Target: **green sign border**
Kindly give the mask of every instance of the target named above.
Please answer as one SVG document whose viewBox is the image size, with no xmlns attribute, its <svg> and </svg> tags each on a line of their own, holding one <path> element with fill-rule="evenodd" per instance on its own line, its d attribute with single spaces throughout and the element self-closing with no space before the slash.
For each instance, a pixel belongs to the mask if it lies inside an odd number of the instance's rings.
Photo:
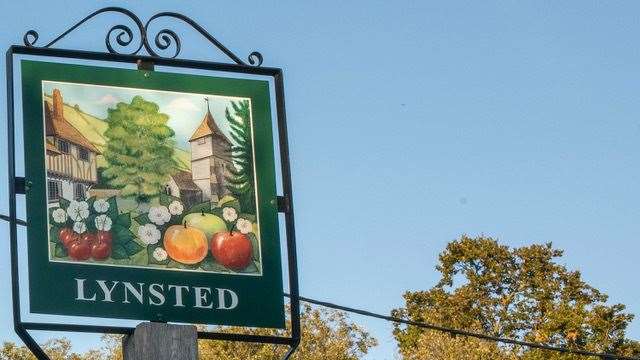
<svg viewBox="0 0 640 360">
<path fill-rule="evenodd" d="M 21 60 L 25 163 L 25 178 L 30 187 L 26 194 L 28 227 L 27 231 L 29 268 L 30 310 L 34 313 L 209 324 L 279 328 L 285 327 L 282 273 L 276 190 L 274 151 L 269 85 L 267 81 L 136 70 Z M 50 262 L 48 252 L 46 193 L 46 179 L 42 101 L 44 101 L 41 84 L 43 80 L 102 85 L 251 98 L 255 155 L 263 273 L 261 277 L 179 271 L 175 271 Z M 228 289 L 236 292 L 240 301 L 234 310 L 203 309 L 188 307 L 176 307 L 169 299 L 161 306 L 151 305 L 146 297 L 145 304 L 95 301 L 80 301 L 75 299 L 77 286 L 75 279 L 86 279 L 87 289 L 91 292 L 92 281 L 99 280 L 151 284 L 177 285 Z M 189 290 L 184 299 L 185 304 L 194 304 L 193 292 Z M 170 294 L 164 289 L 168 299 Z"/>
</svg>

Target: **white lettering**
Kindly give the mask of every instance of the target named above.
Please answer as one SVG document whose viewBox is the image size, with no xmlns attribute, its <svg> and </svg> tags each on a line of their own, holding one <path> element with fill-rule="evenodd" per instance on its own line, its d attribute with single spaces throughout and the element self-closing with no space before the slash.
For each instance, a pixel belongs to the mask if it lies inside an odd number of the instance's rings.
<svg viewBox="0 0 640 360">
<path fill-rule="evenodd" d="M 168 288 L 169 290 L 174 289 L 175 289 L 175 295 L 176 301 L 174 306 L 177 307 L 184 307 L 183 300 L 182 301 L 183 290 L 187 289 L 187 293 L 189 291 L 189 287 L 187 286 L 173 285 L 169 285 Z"/>
<path fill-rule="evenodd" d="M 152 305 L 160 306 L 164 304 L 165 302 L 165 297 L 163 293 L 164 291 L 164 285 L 154 283 L 149 286 L 149 290 L 150 294 L 158 299 L 158 301 L 154 301 L 153 299 L 149 298 L 149 303 Z M 159 287 L 159 290 L 155 289 Z"/>
<path fill-rule="evenodd" d="M 224 289 L 216 288 L 216 289 L 218 293 L 218 301 L 219 301 L 217 310 L 218 309 L 226 310 L 230 310 L 236 308 L 238 304 L 238 297 L 236 293 L 228 289 Z M 229 294 L 231 298 L 231 304 L 228 306 L 226 306 L 226 299 L 225 292 Z"/>
<path fill-rule="evenodd" d="M 144 304 L 143 295 L 143 289 L 144 283 L 138 283 L 139 287 L 139 289 L 137 289 L 131 284 L 127 282 L 123 282 L 124 286 L 124 299 L 123 303 L 129 303 L 128 297 L 128 293 L 130 293 L 137 299 L 140 304 Z"/>
<path fill-rule="evenodd" d="M 87 298 L 85 297 L 84 288 L 84 283 L 86 279 L 77 279 L 76 277 L 77 291 L 77 295 L 76 300 L 91 301 L 95 301 L 96 299 L 96 294 L 94 294 L 92 298 Z"/>
<path fill-rule="evenodd" d="M 114 281 L 110 289 L 106 284 L 106 281 L 102 280 L 96 280 L 96 281 L 103 292 L 104 293 L 104 297 L 102 301 L 107 302 L 113 302 L 112 297 L 112 293 L 116 286 L 119 282 L 118 281 Z"/>
<path fill-rule="evenodd" d="M 194 287 L 195 295 L 195 307 L 198 308 L 212 309 L 213 308 L 213 304 L 212 300 L 208 305 L 203 304 L 203 302 L 206 303 L 210 301 L 208 300 L 207 299 L 207 295 L 211 296 L 211 290 L 210 288 L 200 287 Z"/>
</svg>

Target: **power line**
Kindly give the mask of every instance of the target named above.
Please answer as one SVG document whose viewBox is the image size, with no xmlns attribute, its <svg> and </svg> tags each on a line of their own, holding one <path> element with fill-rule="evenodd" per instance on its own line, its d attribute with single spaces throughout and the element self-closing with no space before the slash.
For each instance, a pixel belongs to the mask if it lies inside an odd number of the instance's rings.
<svg viewBox="0 0 640 360">
<path fill-rule="evenodd" d="M 617 355 L 562 347 L 553 346 L 507 338 L 500 337 L 458 329 L 404 319 L 376 313 L 370 311 L 353 308 L 332 303 L 299 296 L 299 300 L 312 304 L 328 308 L 339 310 L 364 316 L 376 318 L 391 322 L 403 324 L 417 327 L 461 336 L 470 337 L 496 342 L 515 345 L 556 352 L 586 356 L 599 357 L 603 360 L 640 360 L 640 358 Z M 20 219 L 16 219 L 16 224 L 26 226 L 26 221 Z M 0 214 L 0 220 L 10 221 L 10 217 L 5 215 Z M 284 293 L 285 296 L 291 298 L 290 294 Z"/>
<path fill-rule="evenodd" d="M 404 319 L 376 313 L 370 311 L 353 308 L 300 296 L 299 300 L 312 304 L 374 318 L 385 320 L 391 322 L 409 325 L 413 326 L 451 334 L 481 339 L 496 342 L 523 346 L 532 348 L 577 355 L 599 357 L 603 360 L 640 360 L 640 358 L 623 356 L 605 353 L 594 352 L 563 347 L 551 346 L 538 343 L 530 342 L 507 338 L 499 337 L 458 329 Z M 288 293 L 284 293 L 286 297 L 291 297 Z"/>
</svg>

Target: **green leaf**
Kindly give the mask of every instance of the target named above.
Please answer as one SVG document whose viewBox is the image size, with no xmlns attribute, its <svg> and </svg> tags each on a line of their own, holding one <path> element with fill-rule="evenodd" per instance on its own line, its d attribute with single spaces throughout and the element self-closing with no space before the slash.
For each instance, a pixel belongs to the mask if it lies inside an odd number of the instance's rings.
<svg viewBox="0 0 640 360">
<path fill-rule="evenodd" d="M 150 223 L 150 221 L 146 212 L 135 217 L 134 219 L 138 224 L 143 225 Z"/>
<path fill-rule="evenodd" d="M 49 239 L 51 243 L 55 243 L 57 244 L 61 243 L 59 237 L 59 232 L 61 228 L 56 226 L 51 226 L 50 228 L 49 235 Z"/>
<path fill-rule="evenodd" d="M 124 259 L 128 259 L 129 256 L 126 249 L 122 244 L 118 244 L 114 243 L 113 245 L 111 258 L 118 260 Z"/>
<path fill-rule="evenodd" d="M 62 198 L 60 198 L 59 201 L 59 206 L 65 210 L 66 211 L 70 203 L 70 201 L 66 199 Z"/>
<path fill-rule="evenodd" d="M 88 203 L 88 207 L 90 212 L 94 212 L 96 210 L 93 207 L 93 203 L 95 202 L 96 198 L 97 197 L 93 196 L 89 198 L 85 201 Z"/>
<path fill-rule="evenodd" d="M 89 232 L 93 232 L 97 231 L 97 229 L 95 225 L 95 218 L 99 215 L 97 214 L 91 214 L 87 219 L 86 221 L 87 229 Z"/>
<path fill-rule="evenodd" d="M 109 203 L 109 208 L 107 212 L 107 215 L 112 219 L 114 219 L 119 215 L 117 203 L 117 200 L 115 196 L 112 196 L 107 199 L 108 205 Z"/>
<path fill-rule="evenodd" d="M 130 241 L 124 244 L 125 249 L 127 252 L 128 256 L 131 256 L 143 250 L 144 248 L 136 242 L 134 241 Z"/>
<path fill-rule="evenodd" d="M 132 240 L 135 236 L 130 230 L 128 227 L 124 227 L 121 225 L 116 224 L 112 228 L 113 242 L 122 245 Z"/>
<path fill-rule="evenodd" d="M 225 202 L 219 206 L 221 208 L 230 207 L 234 208 L 239 214 L 241 212 L 240 203 L 237 199 L 233 199 L 233 200 Z"/>
<path fill-rule="evenodd" d="M 180 263 L 173 260 L 169 260 L 168 264 L 167 262 L 167 267 L 169 268 L 188 269 L 194 270 L 199 268 L 200 264 L 196 264 L 190 265 Z"/>
<path fill-rule="evenodd" d="M 116 219 L 115 220 L 115 224 L 128 228 L 131 226 L 131 218 L 130 213 L 124 213 L 119 215 L 118 215 Z"/>
<path fill-rule="evenodd" d="M 216 262 L 210 257 L 206 257 L 200 265 L 201 269 L 206 271 L 213 272 L 218 272 L 227 273 L 231 272 L 230 270 L 221 265 Z"/>
<path fill-rule="evenodd" d="M 189 209 L 186 213 L 186 214 L 193 213 L 202 213 L 200 212 L 210 213 L 211 211 L 211 202 L 207 201 L 202 203 L 194 205 L 194 206 Z"/>
<path fill-rule="evenodd" d="M 180 201 L 180 199 L 167 194 L 162 193 L 162 194 L 159 195 L 159 202 L 160 204 L 168 207 L 173 201 Z"/>
<path fill-rule="evenodd" d="M 256 236 L 252 231 L 251 233 L 247 234 L 251 242 L 252 246 L 252 258 L 257 261 L 260 261 L 260 247 L 259 242 Z"/>
<path fill-rule="evenodd" d="M 64 247 L 61 243 L 56 243 L 54 252 L 54 256 L 59 258 L 63 258 L 68 256 L 67 250 Z"/>
<path fill-rule="evenodd" d="M 242 273 L 257 273 L 259 272 L 259 268 L 257 263 L 252 261 L 246 268 L 240 271 Z"/>
</svg>

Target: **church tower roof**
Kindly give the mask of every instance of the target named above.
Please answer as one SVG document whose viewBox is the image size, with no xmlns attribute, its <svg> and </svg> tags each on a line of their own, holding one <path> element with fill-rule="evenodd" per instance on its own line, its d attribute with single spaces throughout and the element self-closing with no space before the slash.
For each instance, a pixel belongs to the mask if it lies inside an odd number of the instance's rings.
<svg viewBox="0 0 640 360">
<path fill-rule="evenodd" d="M 214 136 L 216 135 L 224 139 L 225 141 L 230 143 L 228 139 L 220 129 L 217 124 L 210 110 L 209 105 L 209 101 L 207 97 L 205 100 L 207 103 L 207 110 L 205 114 L 203 119 L 192 135 L 189 140 L 191 142 L 203 137 L 208 136 Z"/>
</svg>

